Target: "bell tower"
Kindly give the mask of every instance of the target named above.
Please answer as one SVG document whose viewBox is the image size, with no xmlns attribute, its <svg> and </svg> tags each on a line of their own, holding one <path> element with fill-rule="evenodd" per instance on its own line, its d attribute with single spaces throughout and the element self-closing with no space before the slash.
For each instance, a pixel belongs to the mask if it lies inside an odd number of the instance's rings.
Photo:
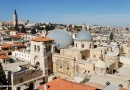
<svg viewBox="0 0 130 90">
<path fill-rule="evenodd" d="M 31 56 L 31 60 L 30 60 L 32 65 L 38 66 L 37 65 L 37 63 L 42 71 L 43 69 L 43 74 L 44 76 L 47 75 L 51 74 L 53 72 L 52 65 L 52 52 L 51 48 L 52 50 L 53 39 L 46 37 L 38 37 L 31 40 L 31 50 L 30 54 Z"/>
<path fill-rule="evenodd" d="M 14 29 L 17 29 L 18 27 L 18 18 L 17 13 L 15 8 L 13 16 L 13 21 Z"/>
</svg>

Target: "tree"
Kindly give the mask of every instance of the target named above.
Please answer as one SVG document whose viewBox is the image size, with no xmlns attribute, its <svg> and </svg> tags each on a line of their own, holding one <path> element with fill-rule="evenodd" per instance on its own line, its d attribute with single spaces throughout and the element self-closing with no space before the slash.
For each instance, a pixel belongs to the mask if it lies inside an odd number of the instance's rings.
<svg viewBox="0 0 130 90">
<path fill-rule="evenodd" d="M 112 31 L 109 37 L 109 38 L 112 42 L 113 38 L 113 34 Z"/>
<path fill-rule="evenodd" d="M 7 87 L 1 87 L 2 86 L 7 85 L 7 81 L 5 73 L 1 64 L 0 62 L 0 64 L 0 90 L 2 90 L 6 88 Z"/>
</svg>

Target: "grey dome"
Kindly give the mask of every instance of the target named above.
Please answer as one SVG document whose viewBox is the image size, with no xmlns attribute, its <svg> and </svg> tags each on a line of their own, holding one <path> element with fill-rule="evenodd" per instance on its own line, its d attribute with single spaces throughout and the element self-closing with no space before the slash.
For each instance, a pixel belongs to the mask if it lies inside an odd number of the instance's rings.
<svg viewBox="0 0 130 90">
<path fill-rule="evenodd" d="M 76 37 L 76 40 L 83 41 L 92 41 L 93 39 L 93 38 L 90 32 L 88 31 L 82 30 L 79 32 L 78 33 Z"/>
<path fill-rule="evenodd" d="M 71 35 L 65 30 L 59 29 L 55 29 L 55 30 L 50 31 L 52 32 L 48 32 L 50 33 L 46 36 L 51 38 L 55 40 L 54 41 L 58 49 L 61 48 L 67 48 L 68 46 L 73 44 L 73 39 Z"/>
</svg>

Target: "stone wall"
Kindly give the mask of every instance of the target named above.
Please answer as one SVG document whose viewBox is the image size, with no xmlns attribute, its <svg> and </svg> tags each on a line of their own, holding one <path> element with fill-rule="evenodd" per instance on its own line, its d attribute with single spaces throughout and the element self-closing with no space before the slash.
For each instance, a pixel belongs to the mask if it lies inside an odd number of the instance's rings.
<svg viewBox="0 0 130 90">
<path fill-rule="evenodd" d="M 16 85 L 24 82 L 38 77 L 43 75 L 43 70 L 25 70 L 27 71 L 16 72 L 18 73 L 13 73 L 13 85 Z"/>
</svg>

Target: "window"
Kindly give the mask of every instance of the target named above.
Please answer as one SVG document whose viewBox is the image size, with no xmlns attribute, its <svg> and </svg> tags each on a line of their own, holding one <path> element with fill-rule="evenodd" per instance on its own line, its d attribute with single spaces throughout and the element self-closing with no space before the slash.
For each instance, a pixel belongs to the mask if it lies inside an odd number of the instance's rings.
<svg viewBox="0 0 130 90">
<path fill-rule="evenodd" d="M 82 48 L 84 48 L 84 44 L 82 44 Z"/>
<path fill-rule="evenodd" d="M 75 44 L 76 46 L 77 48 L 77 43 Z"/>
<path fill-rule="evenodd" d="M 36 45 L 34 45 L 34 51 L 36 51 Z"/>
<path fill-rule="evenodd" d="M 38 51 L 40 51 L 40 46 L 38 46 Z"/>
<path fill-rule="evenodd" d="M 49 44 L 48 50 L 51 51 L 51 46 Z"/>
<path fill-rule="evenodd" d="M 48 71 L 49 75 L 51 71 L 49 68 Z"/>
<path fill-rule="evenodd" d="M 90 47 L 91 49 L 91 45 L 90 43 Z"/>
<path fill-rule="evenodd" d="M 46 52 L 48 52 L 48 47 L 46 45 Z"/>
</svg>

